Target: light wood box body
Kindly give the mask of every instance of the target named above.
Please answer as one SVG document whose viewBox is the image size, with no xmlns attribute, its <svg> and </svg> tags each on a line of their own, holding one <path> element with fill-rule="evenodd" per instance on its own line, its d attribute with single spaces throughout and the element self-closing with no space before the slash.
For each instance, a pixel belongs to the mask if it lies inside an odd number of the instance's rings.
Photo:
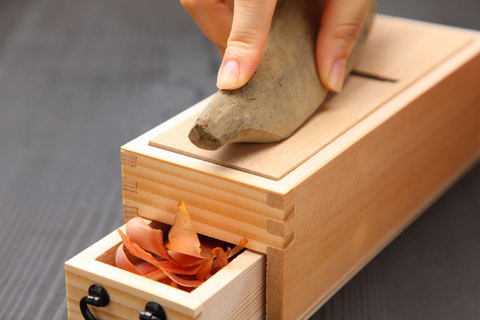
<svg viewBox="0 0 480 320">
<path fill-rule="evenodd" d="M 247 237 L 249 249 L 266 255 L 266 282 L 257 281 L 266 296 L 267 319 L 288 319 L 307 318 L 370 260 L 480 158 L 480 36 L 477 32 L 378 15 L 365 51 L 356 68 L 357 73 L 395 81 L 381 81 L 353 75 L 346 82 L 341 94 L 334 95 L 290 138 L 283 142 L 269 145 L 237 144 L 226 146 L 217 151 L 198 150 L 188 142 L 187 133 L 208 98 L 122 147 L 122 173 L 125 221 L 137 215 L 169 224 L 173 222 L 177 204 L 181 199 L 186 202 L 199 233 L 233 243 Z M 231 304 L 223 308 L 237 308 Z"/>
</svg>

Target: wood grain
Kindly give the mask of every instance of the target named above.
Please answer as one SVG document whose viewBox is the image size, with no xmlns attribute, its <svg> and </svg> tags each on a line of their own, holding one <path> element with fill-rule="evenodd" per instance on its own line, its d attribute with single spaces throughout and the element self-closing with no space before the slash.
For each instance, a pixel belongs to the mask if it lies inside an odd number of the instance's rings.
<svg viewBox="0 0 480 320">
<path fill-rule="evenodd" d="M 406 106 L 371 132 L 334 158 L 297 188 L 296 212 L 309 212 L 295 216 L 295 243 L 286 250 L 285 278 L 295 278 L 290 282 L 286 281 L 285 298 L 291 304 L 293 300 L 297 306 L 309 304 L 316 295 L 320 295 L 315 305 L 302 317 L 308 317 L 321 305 L 350 277 L 354 274 L 387 244 L 480 158 L 480 111 L 478 107 L 480 95 L 477 91 L 480 81 L 477 71 L 480 67 L 480 42 L 476 42 L 473 59 Z M 317 268 L 299 266 L 298 260 L 316 256 Z M 286 308 L 285 318 L 297 317 L 294 310 Z M 332 288 L 322 297 L 323 288 Z M 301 274 L 309 274 L 302 281 Z M 309 243 L 308 248 L 301 243 Z M 313 279 L 318 279 L 315 285 Z"/>
<path fill-rule="evenodd" d="M 258 175 L 275 180 L 279 180 L 304 162 L 339 136 L 410 85 L 417 79 L 466 46 L 471 40 L 470 35 L 451 28 L 445 28 L 418 23 L 410 25 L 390 17 L 378 16 L 375 21 L 364 51 L 355 69 L 361 72 L 395 80 L 395 83 L 378 81 L 352 76 L 348 79 L 341 94 L 332 95 L 292 137 L 279 143 L 261 144 L 240 144 L 228 145 L 216 151 L 202 150 L 193 145 L 188 138 L 188 133 L 199 114 L 184 114 L 183 119 L 178 119 L 175 126 L 160 127 L 158 135 L 150 140 L 150 145 Z M 288 157 L 284 156 L 288 149 Z"/>
<path fill-rule="evenodd" d="M 158 303 L 165 309 L 168 319 L 238 319 L 239 317 L 251 319 L 261 319 L 265 317 L 265 255 L 246 250 L 240 254 L 222 269 L 200 286 L 189 293 L 115 267 L 114 262 L 114 256 L 116 249 L 121 242 L 119 232 L 115 231 L 66 262 L 66 281 L 68 300 L 69 319 L 83 319 L 78 303 L 88 292 L 89 286 L 94 283 L 102 285 L 108 292 L 110 297 L 110 302 L 105 308 L 90 308 L 96 318 L 109 319 L 136 319 L 148 301 L 154 301 Z M 125 232 L 125 225 L 121 228 Z"/>
<path fill-rule="evenodd" d="M 137 158 L 137 167 L 123 166 L 123 179 L 138 182 L 138 195 L 124 190 L 125 204 L 138 207 L 138 215 L 169 223 L 172 213 L 170 204 L 181 199 L 190 204 L 192 219 L 200 223 L 201 233 L 229 241 L 242 236 L 253 239 L 249 247 L 267 254 L 267 317 L 274 319 L 293 319 L 309 317 L 456 180 L 480 158 L 480 94 L 477 89 L 480 85 L 480 33 L 393 19 L 392 29 L 410 30 L 409 35 L 420 34 L 429 28 L 462 34 L 465 41 L 453 50 L 449 45 L 445 50 L 448 56 L 407 86 L 390 96 L 377 108 L 351 126 L 343 127 L 344 122 L 350 124 L 350 116 L 339 117 L 336 127 L 329 128 L 336 138 L 312 155 L 310 149 L 301 164 L 277 181 L 256 173 L 251 174 L 232 166 L 223 166 L 183 154 L 160 149 L 151 144 L 151 138 L 167 132 L 169 139 L 182 134 L 182 121 L 196 114 L 202 103 L 125 145 L 122 150 Z M 251 154 L 240 147 L 240 159 L 255 159 L 264 171 L 296 154 L 292 149 L 285 149 L 283 156 L 273 160 L 268 150 Z M 356 89 L 348 93 L 360 99 L 352 99 L 346 91 L 335 107 L 339 109 L 347 108 L 355 101 L 369 101 L 370 93 L 383 90 L 382 82 L 372 92 Z M 296 145 L 327 130 L 320 126 L 311 128 L 307 125 L 290 138 Z M 246 194 L 259 202 L 246 210 L 244 206 Z M 442 49 L 438 40 L 433 45 L 437 51 Z M 378 47 L 371 52 L 379 52 L 382 47 Z M 271 209 L 264 206 L 275 203 Z"/>
</svg>

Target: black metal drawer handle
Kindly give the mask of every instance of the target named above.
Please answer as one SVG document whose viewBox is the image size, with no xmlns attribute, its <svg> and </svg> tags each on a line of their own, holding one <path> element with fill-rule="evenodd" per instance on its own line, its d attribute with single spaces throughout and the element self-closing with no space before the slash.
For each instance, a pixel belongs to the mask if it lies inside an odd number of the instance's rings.
<svg viewBox="0 0 480 320">
<path fill-rule="evenodd" d="M 141 311 L 139 317 L 140 320 L 166 320 L 167 318 L 165 311 L 161 305 L 155 302 L 148 302 L 145 307 L 145 311 Z"/>
<path fill-rule="evenodd" d="M 80 309 L 84 319 L 89 320 L 96 320 L 96 319 L 91 312 L 87 306 L 90 305 L 97 307 L 103 307 L 107 306 L 110 300 L 107 290 L 101 286 L 96 284 L 90 286 L 88 291 L 89 295 L 84 297 L 80 301 Z"/>
</svg>

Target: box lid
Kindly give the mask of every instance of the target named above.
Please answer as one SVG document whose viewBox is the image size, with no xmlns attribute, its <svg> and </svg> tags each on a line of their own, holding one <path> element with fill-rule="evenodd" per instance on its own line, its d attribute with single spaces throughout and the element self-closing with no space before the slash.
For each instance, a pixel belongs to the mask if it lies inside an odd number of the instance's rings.
<svg viewBox="0 0 480 320">
<path fill-rule="evenodd" d="M 324 103 L 301 128 L 289 138 L 281 142 L 268 144 L 233 143 L 214 151 L 199 149 L 189 141 L 188 134 L 202 109 L 209 102 L 208 98 L 196 105 L 192 111 L 183 115 L 181 119 L 176 118 L 174 125 L 167 124 L 158 128 L 160 133 L 149 140 L 149 145 L 246 172 L 273 180 L 279 180 L 324 148 L 338 137 L 435 67 L 466 46 L 472 40 L 469 36 L 455 29 L 423 23 L 402 23 L 402 19 L 378 15 L 376 19 L 364 51 L 352 75 L 346 81 L 343 91 L 339 94 L 331 94 Z"/>
</svg>

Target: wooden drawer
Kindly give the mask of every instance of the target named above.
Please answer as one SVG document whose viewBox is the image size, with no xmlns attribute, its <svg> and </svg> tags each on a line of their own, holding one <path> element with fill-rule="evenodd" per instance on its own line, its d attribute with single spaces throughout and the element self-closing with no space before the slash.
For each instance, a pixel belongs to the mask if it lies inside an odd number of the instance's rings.
<svg viewBox="0 0 480 320">
<path fill-rule="evenodd" d="M 110 300 L 107 306 L 99 308 L 95 307 L 88 307 L 97 319 L 138 319 L 140 312 L 144 310 L 147 303 L 151 301 L 158 303 L 164 308 L 168 319 L 263 319 L 265 315 L 265 255 L 250 250 L 246 250 L 233 259 L 229 264 L 218 272 L 199 287 L 189 293 L 126 271 L 113 266 L 114 258 L 116 249 L 122 241 L 116 230 L 65 263 L 66 274 L 67 296 L 69 319 L 84 319 L 80 311 L 79 302 L 83 297 L 88 295 L 88 289 L 93 284 L 98 284 L 107 290 Z M 125 232 L 125 225 L 121 229 Z"/>
</svg>

